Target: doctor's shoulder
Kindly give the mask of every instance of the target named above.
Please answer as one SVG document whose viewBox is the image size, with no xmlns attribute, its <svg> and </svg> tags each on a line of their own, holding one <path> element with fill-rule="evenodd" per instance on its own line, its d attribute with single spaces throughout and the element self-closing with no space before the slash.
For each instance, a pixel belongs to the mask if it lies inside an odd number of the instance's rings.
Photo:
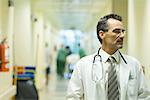
<svg viewBox="0 0 150 100">
<path fill-rule="evenodd" d="M 141 69 L 141 64 L 135 57 L 123 54 L 123 56 L 129 66 L 134 67 L 140 69 Z"/>
<path fill-rule="evenodd" d="M 94 58 L 94 54 L 90 55 L 89 55 L 81 58 L 76 64 L 76 66 L 81 67 L 87 67 L 91 65 L 92 65 L 93 60 Z"/>
</svg>

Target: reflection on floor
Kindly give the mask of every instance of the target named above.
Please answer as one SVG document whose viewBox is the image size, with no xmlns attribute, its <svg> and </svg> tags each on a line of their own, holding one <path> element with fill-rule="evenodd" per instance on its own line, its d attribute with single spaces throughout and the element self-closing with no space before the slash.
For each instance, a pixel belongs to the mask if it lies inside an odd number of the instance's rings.
<svg viewBox="0 0 150 100">
<path fill-rule="evenodd" d="M 69 80 L 67 79 L 58 79 L 54 76 L 50 76 L 52 77 L 50 78 L 49 83 L 47 87 L 44 88 L 46 89 L 44 89 L 39 92 L 39 96 L 40 100 L 66 100 L 67 85 Z"/>
</svg>

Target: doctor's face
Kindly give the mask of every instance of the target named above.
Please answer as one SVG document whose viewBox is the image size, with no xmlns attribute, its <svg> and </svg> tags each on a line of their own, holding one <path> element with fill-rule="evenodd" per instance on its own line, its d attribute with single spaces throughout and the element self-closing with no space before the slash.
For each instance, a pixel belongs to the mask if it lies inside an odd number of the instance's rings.
<svg viewBox="0 0 150 100">
<path fill-rule="evenodd" d="M 125 33 L 124 35 L 125 30 L 124 30 L 122 22 L 119 21 L 115 19 L 110 18 L 112 19 L 108 19 L 108 31 L 103 33 L 102 38 L 102 48 L 106 50 L 109 50 L 113 53 L 119 49 L 123 47 L 123 40 Z"/>
</svg>

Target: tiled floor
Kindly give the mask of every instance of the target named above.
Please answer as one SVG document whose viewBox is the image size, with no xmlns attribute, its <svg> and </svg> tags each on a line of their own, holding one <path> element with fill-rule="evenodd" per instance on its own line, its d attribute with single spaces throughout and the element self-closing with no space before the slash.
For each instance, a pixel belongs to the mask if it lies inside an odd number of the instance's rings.
<svg viewBox="0 0 150 100">
<path fill-rule="evenodd" d="M 57 79 L 54 74 L 53 76 L 51 76 L 49 83 L 50 84 L 46 87 L 44 88 L 46 89 L 41 90 L 39 93 L 40 100 L 66 100 L 67 85 L 69 80 L 67 79 Z"/>
</svg>

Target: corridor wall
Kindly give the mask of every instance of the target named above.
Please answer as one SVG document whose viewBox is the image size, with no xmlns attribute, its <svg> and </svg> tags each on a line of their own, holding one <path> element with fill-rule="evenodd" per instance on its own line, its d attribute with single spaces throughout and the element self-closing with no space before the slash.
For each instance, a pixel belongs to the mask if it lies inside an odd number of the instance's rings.
<svg viewBox="0 0 150 100">
<path fill-rule="evenodd" d="M 42 14 L 38 13 L 34 14 L 34 16 L 36 16 L 37 21 L 33 22 L 33 42 L 34 62 L 36 66 L 36 78 L 35 76 L 36 85 L 38 89 L 42 89 L 44 87 L 45 83 L 44 84 L 45 80 L 45 71 L 46 65 L 45 60 L 44 56 L 45 58 L 44 51 L 45 53 L 44 48 L 45 50 L 44 43 L 45 43 L 44 40 L 44 22 Z"/>
<path fill-rule="evenodd" d="M 0 0 L 0 42 L 5 38 L 8 40 L 6 41 L 9 46 L 9 52 L 8 50 L 9 56 L 9 64 L 7 65 L 9 70 L 10 71 L 0 71 L 0 100 L 8 100 L 13 97 L 16 93 L 16 86 L 12 85 L 12 81 L 13 67 L 12 65 L 13 61 L 12 57 L 13 57 L 12 45 L 12 41 L 13 25 L 13 5 L 9 5 L 8 7 L 8 0 Z"/>
<path fill-rule="evenodd" d="M 150 86 L 150 65 L 149 60 L 150 54 L 149 49 L 150 51 L 150 44 L 149 46 L 150 41 L 149 36 L 150 38 L 150 18 L 149 20 L 150 13 L 149 11 L 150 7 L 150 0 L 128 0 L 128 54 L 133 56 L 137 58 L 145 68 L 146 73 L 146 77 L 148 81 L 148 85 Z"/>
<path fill-rule="evenodd" d="M 33 49 L 32 44 L 33 44 L 32 40 L 31 27 L 31 1 L 29 0 L 15 0 L 14 11 L 14 65 L 24 66 L 28 66 L 33 65 Z"/>
</svg>

